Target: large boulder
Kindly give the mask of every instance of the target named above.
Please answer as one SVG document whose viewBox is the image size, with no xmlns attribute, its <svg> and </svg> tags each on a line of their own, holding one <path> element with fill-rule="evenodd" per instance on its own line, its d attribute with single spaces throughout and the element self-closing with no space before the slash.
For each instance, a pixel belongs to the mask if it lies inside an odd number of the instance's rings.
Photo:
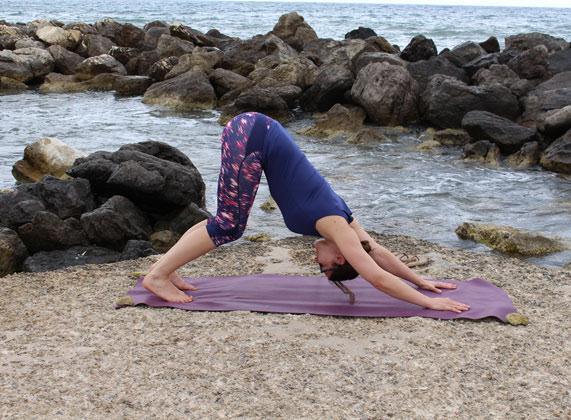
<svg viewBox="0 0 571 420">
<path fill-rule="evenodd" d="M 419 88 L 419 92 L 423 93 L 431 77 L 437 74 L 449 76 L 459 80 L 465 83 L 469 82 L 466 72 L 462 69 L 456 66 L 446 59 L 441 57 L 435 57 L 428 60 L 423 60 L 408 64 L 407 69 L 413 78 L 417 81 Z"/>
<path fill-rule="evenodd" d="M 545 118 L 540 121 L 539 120 L 538 129 L 553 138 L 559 137 L 571 128 L 571 104 L 561 109 L 550 111 L 546 113 Z"/>
<path fill-rule="evenodd" d="M 437 55 L 437 49 L 432 39 L 428 39 L 423 35 L 418 35 L 413 37 L 409 43 L 405 48 L 400 54 L 401 58 L 409 62 L 414 62 L 422 60 L 427 60 L 432 57 Z"/>
<path fill-rule="evenodd" d="M 110 39 L 114 42 L 117 43 L 121 33 L 123 25 L 110 18 L 105 18 L 105 19 L 95 22 L 94 26 L 97 31 L 100 35 L 104 36 Z"/>
<path fill-rule="evenodd" d="M 169 56 L 171 57 L 164 58 L 157 61 L 149 68 L 148 72 L 148 76 L 155 81 L 163 81 L 168 73 L 178 64 L 179 58 L 175 56 Z"/>
<path fill-rule="evenodd" d="M 531 33 L 526 33 L 505 37 L 505 50 L 513 49 L 523 51 L 531 49 L 539 45 L 543 45 L 547 48 L 549 52 L 553 52 L 568 49 L 570 45 L 570 43 L 561 38 L 557 38 L 550 35 L 535 32 Z"/>
<path fill-rule="evenodd" d="M 0 227 L 6 227 L 14 230 L 21 225 L 30 222 L 36 213 L 41 211 L 45 211 L 45 206 L 40 199 L 20 186 L 17 189 L 0 193 Z"/>
<path fill-rule="evenodd" d="M 532 90 L 523 99 L 524 111 L 520 122 L 524 125 L 532 127 L 536 126 L 538 122 L 544 120 L 547 114 L 551 111 L 563 108 L 571 104 L 571 71 L 556 74 L 554 77 L 540 84 Z"/>
<path fill-rule="evenodd" d="M 499 226 L 490 224 L 474 223 L 463 223 L 455 231 L 459 238 L 472 240 L 483 244 L 493 249 L 503 253 L 527 256 L 539 256 L 561 251 L 567 248 L 560 240 L 548 238 L 539 234 L 522 230 L 507 226 Z"/>
<path fill-rule="evenodd" d="M 101 35 L 95 34 L 88 34 L 83 36 L 82 42 L 76 51 L 81 55 L 87 57 L 92 57 L 99 56 L 104 54 L 108 54 L 111 48 L 116 45 L 113 41 Z"/>
<path fill-rule="evenodd" d="M 145 211 L 161 214 L 186 206 L 193 201 L 200 207 L 204 207 L 205 201 L 205 185 L 199 172 L 189 159 L 177 150 L 164 143 L 156 142 L 146 142 L 133 145 L 125 145 L 115 152 L 96 152 L 84 158 L 78 159 L 75 164 L 68 172 L 71 176 L 89 179 L 93 191 L 100 195 L 108 196 L 115 195 L 122 195 L 135 202 L 137 206 Z"/>
<path fill-rule="evenodd" d="M 319 71 L 318 67 L 310 60 L 304 57 L 293 57 L 282 60 L 277 59 L 275 63 L 268 63 L 267 67 L 264 59 L 260 60 L 256 66 L 256 68 L 248 77 L 262 87 L 272 87 L 288 85 L 294 85 L 304 89 L 314 84 L 316 78 Z M 266 58 L 272 58 L 275 56 L 270 56 Z"/>
<path fill-rule="evenodd" d="M 178 63 L 165 75 L 165 79 L 172 78 L 189 71 L 200 71 L 209 74 L 216 65 L 222 60 L 223 54 L 221 51 L 215 48 L 195 47 L 192 53 L 186 54 L 179 57 Z"/>
<path fill-rule="evenodd" d="M 179 110 L 212 109 L 216 103 L 216 94 L 206 75 L 200 71 L 189 71 L 176 77 L 153 84 L 145 93 L 142 101 L 147 104 L 159 105 Z"/>
<path fill-rule="evenodd" d="M 64 75 L 57 73 L 51 73 L 44 77 L 44 82 L 39 89 L 41 93 L 73 93 L 91 91 L 109 91 L 114 90 L 114 85 L 117 78 L 124 77 L 120 75 L 112 73 L 101 73 L 90 79 L 84 81 L 74 75 Z"/>
<path fill-rule="evenodd" d="M 365 27 L 360 26 L 356 29 L 352 30 L 349 32 L 345 34 L 344 38 L 347 39 L 362 39 L 364 40 L 371 37 L 377 37 L 376 33 L 373 29 Z"/>
<path fill-rule="evenodd" d="M 127 73 L 126 69 L 121 63 L 111 56 L 107 54 L 98 56 L 87 58 L 76 67 L 76 74 L 79 79 L 85 80 L 90 79 L 99 74 L 106 73 L 113 73 L 121 75 L 126 75 Z"/>
<path fill-rule="evenodd" d="M 130 47 L 113 46 L 109 49 L 108 54 L 124 65 L 127 65 L 131 59 L 136 58 L 141 52 L 139 49 Z"/>
<path fill-rule="evenodd" d="M 31 38 L 19 27 L 0 24 L 0 50 L 5 49 L 12 50 L 16 49 L 15 44 L 20 40 L 27 39 Z"/>
<path fill-rule="evenodd" d="M 326 65 L 339 65 L 351 68 L 354 60 L 361 54 L 368 52 L 379 52 L 383 50 L 376 42 L 376 40 L 347 39 L 340 41 L 329 39 L 316 39 L 305 44 L 303 52 L 300 55 L 313 61 L 317 66 L 322 67 Z"/>
<path fill-rule="evenodd" d="M 113 88 L 118 96 L 140 96 L 144 94 L 148 88 L 153 82 L 151 78 L 147 76 L 120 76 L 114 80 Z"/>
<path fill-rule="evenodd" d="M 75 159 L 86 155 L 57 139 L 53 138 L 43 138 L 25 147 L 23 160 L 16 162 L 13 167 L 12 173 L 17 181 L 26 182 L 35 182 L 40 180 L 46 175 L 50 175 L 64 179 L 69 178 L 65 173 L 73 164 Z"/>
<path fill-rule="evenodd" d="M 190 42 L 194 45 L 201 47 L 214 47 L 219 44 L 219 40 L 216 38 L 205 34 L 197 30 L 187 26 L 180 24 L 169 26 L 171 35 Z"/>
<path fill-rule="evenodd" d="M 142 47 L 145 39 L 145 31 L 130 23 L 123 24 L 119 33 L 115 38 L 117 45 L 124 47 L 138 48 Z"/>
<path fill-rule="evenodd" d="M 490 36 L 487 40 L 480 43 L 478 44 L 488 53 L 496 53 L 500 52 L 500 47 L 498 39 L 494 36 Z"/>
<path fill-rule="evenodd" d="M 63 220 L 53 213 L 47 211 L 43 211 L 35 214 L 30 223 L 26 223 L 18 228 L 18 234 L 31 254 L 41 251 L 48 251 L 58 249 L 64 249 L 74 245 L 83 245 L 87 244 L 87 240 L 82 228 L 80 221 L 75 217 L 71 217 Z"/>
<path fill-rule="evenodd" d="M 345 92 L 349 90 L 353 84 L 354 80 L 353 74 L 349 68 L 341 65 L 332 64 L 320 67 L 319 72 L 316 77 L 313 85 L 305 91 L 301 99 L 301 104 L 304 109 L 310 111 L 316 111 L 325 112 L 336 103 L 343 101 Z"/>
<path fill-rule="evenodd" d="M 58 45 L 68 50 L 73 50 L 81 40 L 81 32 L 74 30 L 66 30 L 56 26 L 45 26 L 36 30 L 36 36 L 42 41 L 50 45 Z"/>
<path fill-rule="evenodd" d="M 0 76 L 0 94 L 12 94 L 19 93 L 28 89 L 28 87 L 25 83 L 6 77 Z"/>
<path fill-rule="evenodd" d="M 530 80 L 520 79 L 518 75 L 506 65 L 497 64 L 493 64 L 488 68 L 483 68 L 477 71 L 472 79 L 475 84 L 481 86 L 490 86 L 496 84 L 500 84 L 509 89 L 513 94 L 519 98 L 524 96 L 532 89 L 536 86 L 536 83 Z"/>
<path fill-rule="evenodd" d="M 17 233 L 10 229 L 6 228 L 0 228 L 0 277 L 2 277 L 20 270 L 24 261 L 28 254 L 26 247 L 17 234 Z"/>
<path fill-rule="evenodd" d="M 179 57 L 185 54 L 191 53 L 195 47 L 193 43 L 167 34 L 162 34 L 158 41 L 156 50 L 161 58 L 173 56 Z"/>
<path fill-rule="evenodd" d="M 208 78 L 213 85 L 215 90 L 218 97 L 220 97 L 229 92 L 236 89 L 243 88 L 247 86 L 251 83 L 250 79 L 232 71 L 220 68 L 215 68 Z"/>
<path fill-rule="evenodd" d="M 90 212 L 82 214 L 81 219 L 81 224 L 90 242 L 102 246 L 117 250 L 122 250 L 129 239 L 147 240 L 152 231 L 151 227 L 144 213 L 139 209 L 128 199 L 120 195 L 116 195 L 107 200 L 102 206 Z"/>
<path fill-rule="evenodd" d="M 237 115 L 243 112 L 249 112 L 251 111 L 264 113 L 275 119 L 282 121 L 288 120 L 290 115 L 288 104 L 285 99 L 281 97 L 275 89 L 269 88 L 264 88 L 257 86 L 253 86 L 242 91 L 232 104 L 224 108 L 224 112 L 228 117 Z"/>
<path fill-rule="evenodd" d="M 444 128 L 459 128 L 466 112 L 477 110 L 493 112 L 497 115 L 511 119 L 515 119 L 519 114 L 519 105 L 517 97 L 512 94 L 509 89 L 497 84 L 486 86 L 470 86 L 449 76 L 435 75 L 431 79 L 423 95 L 423 103 L 426 110 L 424 118 L 433 125 Z"/>
<path fill-rule="evenodd" d="M 510 120 L 486 111 L 471 111 L 466 114 L 462 120 L 462 128 L 468 132 L 473 139 L 480 140 L 489 140 L 498 145 L 503 154 L 508 154 L 515 153 L 526 143 L 538 140 L 536 130 L 530 129 L 519 125 Z"/>
<path fill-rule="evenodd" d="M 317 137 L 331 137 L 353 133 L 358 131 L 362 128 L 366 115 L 362 108 L 353 106 L 344 106 L 340 104 L 336 104 L 325 113 L 321 114 L 315 116 L 314 124 L 311 126 L 298 132 L 300 134 Z"/>
<path fill-rule="evenodd" d="M 363 52 L 355 57 L 353 61 L 353 69 L 355 74 L 358 74 L 360 70 L 369 64 L 374 63 L 386 62 L 393 65 L 399 65 L 405 67 L 407 65 L 405 61 L 394 54 L 383 52 Z"/>
<path fill-rule="evenodd" d="M 43 272 L 55 270 L 73 266 L 77 266 L 87 264 L 101 264 L 117 262 L 121 260 L 121 253 L 117 251 L 106 248 L 95 246 L 79 245 L 77 246 L 72 246 L 66 249 L 47 251 L 40 251 L 25 259 L 22 267 L 22 271 L 27 272 Z"/>
<path fill-rule="evenodd" d="M 507 63 L 508 67 L 518 74 L 518 76 L 524 79 L 544 79 L 548 74 L 548 59 L 549 55 L 547 47 L 543 45 L 538 45 L 519 54 L 513 58 Z"/>
<path fill-rule="evenodd" d="M 497 53 L 491 53 L 493 54 L 488 54 L 480 56 L 462 66 L 462 67 L 466 72 L 469 76 L 472 76 L 480 70 L 482 69 L 486 69 L 495 64 L 499 64 L 498 55 Z"/>
<path fill-rule="evenodd" d="M 151 51 L 145 51 L 129 60 L 126 67 L 128 74 L 133 75 L 139 75 L 144 76 L 149 75 L 150 70 L 153 65 L 161 59 L 156 49 Z"/>
<path fill-rule="evenodd" d="M 171 231 L 178 235 L 182 235 L 189 229 L 198 223 L 212 216 L 209 212 L 197 206 L 196 203 L 191 203 L 181 210 L 176 210 L 165 215 L 154 224 L 153 229 L 155 232 L 164 231 Z"/>
<path fill-rule="evenodd" d="M 541 151 L 539 142 L 534 141 L 524 144 L 520 150 L 506 158 L 505 163 L 509 166 L 513 168 L 522 169 L 526 169 L 534 166 L 538 164 L 541 156 Z"/>
<path fill-rule="evenodd" d="M 305 22 L 303 17 L 296 12 L 291 12 L 281 16 L 271 32 L 297 50 L 302 50 L 305 43 L 318 38 L 317 35 L 310 25 Z"/>
<path fill-rule="evenodd" d="M 418 116 L 418 106 L 417 101 L 418 87 L 416 82 L 405 68 L 385 63 L 373 63 L 368 65 L 359 72 L 357 79 L 351 90 L 351 96 L 353 100 L 364 108 L 369 118 L 379 125 L 402 125 L 415 121 Z"/>
<path fill-rule="evenodd" d="M 553 171 L 567 174 L 571 174 L 571 130 L 568 130 L 566 133 L 554 142 L 545 150 L 540 162 L 542 166 L 546 169 Z"/>
<path fill-rule="evenodd" d="M 69 51 L 63 47 L 59 45 L 51 45 L 48 49 L 54 60 L 54 70 L 59 73 L 69 75 L 74 74 L 78 65 L 83 62 L 84 58 L 77 54 L 73 52 Z"/>
<path fill-rule="evenodd" d="M 445 58 L 449 60 L 454 64 L 459 67 L 461 67 L 478 58 L 487 54 L 487 53 L 480 45 L 476 43 L 471 41 L 467 41 L 455 47 L 451 50 L 440 54 Z"/>
<path fill-rule="evenodd" d="M 147 50 L 153 50 L 157 48 L 158 42 L 161 36 L 165 34 L 170 36 L 170 31 L 167 25 L 163 27 L 151 27 L 146 30 L 144 39 L 143 44 L 143 48 Z"/>
<path fill-rule="evenodd" d="M 556 52 L 550 55 L 548 59 L 548 70 L 550 74 L 554 75 L 562 72 L 571 71 L 571 48 L 569 48 L 564 50 Z"/>
<path fill-rule="evenodd" d="M 54 60 L 51 54 L 47 50 L 36 48 L 24 48 L 12 51 L 8 50 L 0 51 L 0 75 L 21 82 L 25 82 L 44 76 L 52 71 L 54 67 Z"/>
</svg>

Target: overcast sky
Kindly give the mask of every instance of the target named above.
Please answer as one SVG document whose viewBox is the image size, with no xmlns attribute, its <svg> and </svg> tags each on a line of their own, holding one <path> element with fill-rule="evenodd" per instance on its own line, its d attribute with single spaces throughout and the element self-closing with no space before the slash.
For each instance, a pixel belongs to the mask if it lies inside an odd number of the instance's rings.
<svg viewBox="0 0 571 420">
<path fill-rule="evenodd" d="M 402 0 L 319 0 L 288 0 L 295 2 L 324 2 L 347 3 L 373 3 L 396 4 L 419 4 L 442 5 L 470 5 L 493 6 L 531 7 L 571 7 L 571 0 L 486 0 Z M 253 0 L 256 1 L 269 1 L 267 0 Z M 285 1 L 283 0 L 274 0 L 277 1 Z"/>
</svg>

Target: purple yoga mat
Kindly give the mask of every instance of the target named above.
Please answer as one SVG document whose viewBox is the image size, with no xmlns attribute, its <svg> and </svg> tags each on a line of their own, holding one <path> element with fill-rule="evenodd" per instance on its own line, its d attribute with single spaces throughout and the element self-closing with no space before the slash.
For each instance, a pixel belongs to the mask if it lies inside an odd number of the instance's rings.
<svg viewBox="0 0 571 420">
<path fill-rule="evenodd" d="M 245 276 L 185 278 L 199 289 L 190 293 L 194 299 L 191 303 L 169 303 L 157 297 L 142 287 L 142 278 L 138 279 L 136 286 L 128 292 L 130 302 L 120 301 L 117 306 L 144 305 L 155 307 L 169 307 L 187 310 L 206 311 L 229 311 L 240 310 L 261 312 L 371 317 L 409 317 L 416 316 L 440 319 L 479 319 L 489 317 L 495 317 L 505 322 L 507 315 L 517 311 L 508 295 L 501 289 L 483 279 L 477 278 L 466 281 L 444 280 L 458 285 L 457 289 L 444 291 L 440 294 L 422 290 L 419 292 L 432 297 L 447 297 L 470 305 L 471 309 L 459 314 L 448 311 L 429 310 L 394 298 L 380 292 L 363 279 L 359 278 L 344 283 L 355 293 L 356 302 L 351 306 L 347 295 L 321 276 L 297 276 L 270 274 L 258 274 Z"/>
</svg>

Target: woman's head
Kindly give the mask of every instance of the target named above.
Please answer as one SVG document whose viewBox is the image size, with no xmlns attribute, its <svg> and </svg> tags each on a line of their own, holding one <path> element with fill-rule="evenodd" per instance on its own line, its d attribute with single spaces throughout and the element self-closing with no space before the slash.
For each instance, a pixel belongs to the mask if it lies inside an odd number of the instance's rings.
<svg viewBox="0 0 571 420">
<path fill-rule="evenodd" d="M 320 239 L 314 242 L 314 245 L 316 253 L 315 260 L 319 265 L 320 271 L 324 273 L 329 280 L 336 282 L 354 279 L 359 274 L 344 257 L 337 246 L 331 241 L 324 239 Z M 366 252 L 370 252 L 371 248 L 368 241 L 362 241 L 361 244 Z"/>
</svg>

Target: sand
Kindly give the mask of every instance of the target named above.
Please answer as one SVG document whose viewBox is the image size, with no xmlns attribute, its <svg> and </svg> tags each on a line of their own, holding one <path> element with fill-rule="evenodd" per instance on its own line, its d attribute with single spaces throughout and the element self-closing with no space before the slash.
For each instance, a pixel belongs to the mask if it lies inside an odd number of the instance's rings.
<svg viewBox="0 0 571 420">
<path fill-rule="evenodd" d="M 114 264 L 83 266 L 46 273 L 22 273 L 0 278 L 0 416 L 12 418 L 48 417 L 75 418 L 167 418 L 453 418 L 570 418 L 570 319 L 571 271 L 533 266 L 514 258 L 475 253 L 453 249 L 402 236 L 377 236 L 382 244 L 394 251 L 428 254 L 434 262 L 419 272 L 436 277 L 484 277 L 507 291 L 517 308 L 531 320 L 528 326 L 510 326 L 494 320 L 370 319 L 248 313 L 205 313 L 135 307 L 114 310 L 114 301 L 136 282 L 131 273 L 145 270 L 157 256 Z M 259 243 L 244 243 L 223 247 L 182 269 L 184 275 L 213 275 L 270 272 L 316 274 L 309 237 Z"/>
</svg>

